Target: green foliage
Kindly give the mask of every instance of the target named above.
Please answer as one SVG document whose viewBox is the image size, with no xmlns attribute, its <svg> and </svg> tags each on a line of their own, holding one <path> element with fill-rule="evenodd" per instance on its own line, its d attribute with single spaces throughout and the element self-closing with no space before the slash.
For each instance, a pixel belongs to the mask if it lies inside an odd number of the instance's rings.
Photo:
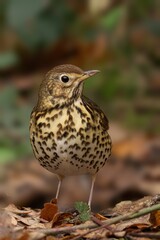
<svg viewBox="0 0 160 240">
<path fill-rule="evenodd" d="M 33 21 L 31 20 L 38 16 L 45 7 L 46 4 L 45 1 L 41 0 L 33 0 L 35 1 L 29 0 L 11 0 L 8 2 L 7 17 L 9 26 L 10 25 L 13 27 L 18 28 L 16 29 L 24 27 L 27 23 L 27 21 Z M 28 23 L 29 25 L 29 22 Z"/>
<path fill-rule="evenodd" d="M 12 161 L 16 158 L 16 155 L 14 149 L 6 147 L 2 147 L 1 145 L 0 150 L 0 164 L 1 164 Z"/>
<path fill-rule="evenodd" d="M 0 70 L 4 70 L 5 69 L 16 65 L 16 63 L 17 65 L 19 61 L 18 54 L 17 56 L 16 52 L 12 51 L 6 51 L 8 52 L 4 52 L 0 53 Z"/>
<path fill-rule="evenodd" d="M 61 1 L 51 0 L 46 1 L 42 0 L 8 0 L 8 7 L 6 13 L 6 20 L 9 26 L 11 26 L 19 35 L 25 44 L 32 50 L 36 50 L 42 47 L 46 47 L 46 46 L 59 40 L 68 29 L 70 23 L 70 29 L 74 19 L 74 15 L 72 10 L 68 6 L 66 3 Z"/>
<path fill-rule="evenodd" d="M 138 76 L 137 70 L 131 67 L 128 71 L 121 69 L 121 68 L 118 64 L 114 64 L 111 66 L 106 68 L 106 67 L 103 68 L 100 74 L 96 76 L 99 81 L 98 83 L 97 80 L 91 79 L 86 82 L 85 87 L 88 92 L 91 91 L 100 93 L 100 96 L 97 96 L 103 101 L 108 101 L 114 99 L 122 98 L 123 99 L 134 99 L 135 95 L 137 94 L 139 85 L 138 80 Z"/>
<path fill-rule="evenodd" d="M 29 118 L 31 109 L 27 104 L 25 107 L 24 103 L 22 106 L 17 102 L 18 98 L 18 94 L 15 88 L 13 87 L 9 87 L 5 89 L 4 89 L 0 96 L 0 110 L 1 114 L 0 123 L 0 133 L 1 131 L 0 140 L 0 162 L 4 162 L 11 161 L 17 158 L 18 159 L 22 156 L 26 156 L 31 153 L 31 149 L 29 141 Z"/>
<path fill-rule="evenodd" d="M 115 29 L 115 28 L 119 23 L 122 17 L 123 17 L 126 10 L 124 5 L 123 5 L 112 9 L 111 11 L 106 13 L 106 15 L 102 17 L 101 21 L 100 21 L 102 26 L 109 30 L 111 30 Z"/>
<path fill-rule="evenodd" d="M 156 0 L 144 0 L 138 1 L 140 0 L 133 0 L 135 1 L 130 1 L 129 8 L 130 6 L 130 18 L 135 18 L 136 20 L 145 18 L 147 16 L 148 12 L 149 11 L 150 11 L 153 6 L 156 5 Z"/>
<path fill-rule="evenodd" d="M 75 202 L 75 206 L 74 204 L 76 210 L 79 212 L 79 216 L 78 216 L 80 221 L 83 222 L 85 222 L 89 220 L 90 218 L 90 209 L 87 203 L 81 202 Z"/>
<path fill-rule="evenodd" d="M 123 124 L 127 127 L 131 129 L 131 128 L 133 129 L 138 128 L 144 131 L 148 131 L 157 134 L 155 133 L 159 133 L 159 129 L 158 128 L 159 126 L 156 127 L 152 122 L 152 115 L 151 113 L 137 114 L 136 113 L 134 109 L 128 109 L 128 111 L 126 113 L 125 120 Z"/>
</svg>

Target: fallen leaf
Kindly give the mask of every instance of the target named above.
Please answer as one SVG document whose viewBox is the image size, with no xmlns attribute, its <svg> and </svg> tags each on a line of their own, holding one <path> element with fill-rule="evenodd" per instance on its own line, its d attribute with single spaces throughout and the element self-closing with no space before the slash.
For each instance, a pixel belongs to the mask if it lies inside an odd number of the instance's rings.
<svg viewBox="0 0 160 240">
<path fill-rule="evenodd" d="M 29 233 L 25 231 L 21 237 L 17 239 L 20 240 L 29 240 L 30 238 Z"/>
<path fill-rule="evenodd" d="M 53 218 L 52 223 L 52 227 L 59 226 L 66 224 L 69 220 L 73 219 L 73 215 L 70 213 L 62 213 L 58 212 L 60 213 L 56 213 Z M 71 225 L 73 225 L 72 223 Z"/>
<path fill-rule="evenodd" d="M 150 224 L 144 223 L 136 223 L 130 226 L 133 228 L 135 227 L 141 230 L 151 226 Z"/>
<path fill-rule="evenodd" d="M 10 214 L 10 212 L 9 212 L 4 209 L 5 210 L 0 210 L 0 226 L 5 227 L 3 226 L 8 227 L 18 226 L 17 225 L 17 221 L 15 217 Z"/>
<path fill-rule="evenodd" d="M 98 219 L 102 221 L 108 219 L 102 215 L 98 213 L 97 213 L 93 215 Z"/>
<path fill-rule="evenodd" d="M 109 231 L 106 229 L 99 229 L 93 232 L 89 232 L 88 234 L 88 229 L 83 229 L 81 230 L 76 230 L 76 231 L 75 233 L 79 235 L 83 235 L 83 234 L 87 233 L 85 236 L 85 238 L 90 239 L 104 239 L 102 238 L 106 239 L 106 236 L 109 236 Z"/>
<path fill-rule="evenodd" d="M 0 240 L 12 240 L 12 236 L 10 228 L 6 227 L 1 227 L 0 225 Z"/>
<path fill-rule="evenodd" d="M 35 218 L 35 219 L 31 217 L 26 216 L 28 217 L 22 217 L 18 215 L 17 215 L 14 213 L 12 213 L 12 215 L 17 221 L 22 223 L 28 226 L 33 226 L 33 224 L 37 223 L 39 220 Z"/>
<path fill-rule="evenodd" d="M 54 198 L 50 201 L 50 203 L 58 205 L 57 204 L 57 200 L 58 199 Z"/>
<path fill-rule="evenodd" d="M 57 238 L 53 236 L 48 236 L 47 235 L 46 240 L 57 240 Z"/>
<path fill-rule="evenodd" d="M 61 240 L 70 240 L 75 236 L 71 234 L 72 235 L 67 235 L 61 238 Z"/>
<path fill-rule="evenodd" d="M 143 157 L 147 152 L 148 154 L 148 143 L 149 141 L 146 136 L 144 136 L 141 134 L 137 135 L 131 138 L 127 138 L 122 141 L 119 142 L 114 145 L 112 152 L 114 155 L 119 157 L 120 158 L 125 158 L 127 156 L 132 156 L 134 158 L 139 159 L 143 158 Z M 139 147 L 140 146 L 142 147 Z"/>
<path fill-rule="evenodd" d="M 40 218 L 44 219 L 50 222 L 58 211 L 58 209 L 57 202 L 55 202 L 52 200 L 53 201 L 49 203 L 45 203 L 44 206 L 43 210 L 42 208 L 40 215 Z"/>
<path fill-rule="evenodd" d="M 31 240 L 37 240 L 44 239 L 45 235 L 44 233 L 37 231 L 35 232 L 30 232 L 30 234 L 29 235 Z"/>
<path fill-rule="evenodd" d="M 130 220 L 124 221 L 126 222 L 121 222 L 117 224 L 116 225 L 115 229 L 117 230 L 115 231 L 123 231 L 130 228 L 137 228 L 142 230 L 142 229 L 150 227 L 151 225 L 149 221 L 149 215 L 146 215 L 144 216 Z"/>
<path fill-rule="evenodd" d="M 128 213 L 132 213 L 133 212 L 138 211 L 143 208 L 146 207 L 152 206 L 155 202 L 156 200 L 157 199 L 149 196 L 143 198 L 133 202 L 131 201 L 123 201 L 117 204 L 113 209 L 113 213 L 115 213 L 119 215 L 123 215 Z M 151 214 L 147 214 L 138 218 L 133 219 L 118 223 L 117 225 L 116 223 L 116 231 L 122 231 L 131 228 L 135 228 L 135 227 L 142 230 L 142 229 L 147 228 L 151 226 L 150 215 Z"/>
<path fill-rule="evenodd" d="M 25 210 L 19 209 L 13 204 L 9 204 L 5 209 L 11 212 L 18 214 L 27 214 L 31 212 L 32 210 L 28 208 L 28 209 Z"/>
<path fill-rule="evenodd" d="M 145 197 L 144 197 L 138 200 L 134 201 L 123 201 L 117 204 L 116 205 L 112 210 L 112 212 L 113 212 L 119 215 L 125 214 L 133 212 L 138 211 L 143 208 L 151 206 L 156 203 L 157 203 L 157 201 L 155 197 L 147 196 Z M 158 198 L 158 195 L 157 196 Z"/>
<path fill-rule="evenodd" d="M 153 227 L 159 227 L 160 225 L 160 210 L 159 210 L 152 212 L 150 215 L 150 221 L 153 225 Z"/>
<path fill-rule="evenodd" d="M 31 228 L 45 228 L 45 225 L 42 223 L 40 223 L 39 214 L 41 214 L 37 211 L 33 210 L 29 208 L 25 209 L 26 210 L 21 210 L 16 207 L 16 206 L 11 204 L 2 211 L 6 214 L 7 214 L 6 217 L 1 214 L 3 225 L 10 226 L 11 224 L 12 228 L 14 225 L 14 229 L 18 231 L 24 229 L 24 227 Z M 7 219 L 6 222 L 6 224 L 4 220 Z M 1 223 L 1 218 L 0 221 Z"/>
</svg>

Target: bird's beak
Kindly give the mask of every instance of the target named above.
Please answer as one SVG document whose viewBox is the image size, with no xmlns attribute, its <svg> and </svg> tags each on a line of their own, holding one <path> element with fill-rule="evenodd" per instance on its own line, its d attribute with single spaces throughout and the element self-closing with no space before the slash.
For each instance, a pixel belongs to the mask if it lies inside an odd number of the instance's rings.
<svg viewBox="0 0 160 240">
<path fill-rule="evenodd" d="M 90 77 L 100 72 L 99 70 L 88 70 L 90 71 L 85 71 L 84 74 L 86 77 Z"/>
<path fill-rule="evenodd" d="M 82 81 L 100 72 L 99 70 L 88 70 L 90 71 L 85 71 L 79 79 L 81 81 Z"/>
</svg>

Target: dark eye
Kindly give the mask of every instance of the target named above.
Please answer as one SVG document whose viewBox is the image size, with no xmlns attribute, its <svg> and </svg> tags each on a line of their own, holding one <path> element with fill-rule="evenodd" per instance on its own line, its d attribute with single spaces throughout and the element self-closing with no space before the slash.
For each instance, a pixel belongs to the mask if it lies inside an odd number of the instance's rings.
<svg viewBox="0 0 160 240">
<path fill-rule="evenodd" d="M 69 77 L 65 75 L 61 76 L 61 81 L 65 83 L 67 83 L 69 81 Z"/>
</svg>

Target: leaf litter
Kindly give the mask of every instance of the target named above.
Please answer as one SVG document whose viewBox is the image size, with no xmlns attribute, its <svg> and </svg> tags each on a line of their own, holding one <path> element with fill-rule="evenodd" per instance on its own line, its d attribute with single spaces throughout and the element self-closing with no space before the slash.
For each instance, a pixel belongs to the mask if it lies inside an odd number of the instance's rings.
<svg viewBox="0 0 160 240">
<path fill-rule="evenodd" d="M 105 239 L 103 238 L 119 239 L 130 235 L 145 233 L 147 237 L 148 231 L 153 231 L 154 234 L 158 232 L 160 228 L 160 207 L 148 214 L 123 221 L 111 224 L 110 228 L 106 228 L 105 223 L 111 220 L 116 216 L 123 216 L 127 214 L 131 214 L 147 207 L 151 207 L 160 202 L 160 195 L 156 195 L 155 197 L 145 197 L 136 201 L 125 201 L 118 203 L 115 207 L 110 210 L 110 217 L 107 217 L 107 210 L 100 213 L 92 214 L 87 204 L 82 202 L 75 202 L 75 212 L 60 212 L 57 205 L 57 201 L 54 199 L 49 203 L 45 203 L 43 209 L 20 208 L 12 204 L 9 205 L 0 211 L 0 240 L 37 240 L 76 239 L 80 238 L 85 239 Z M 156 235 L 157 239 L 160 238 L 160 234 Z M 149 236 L 145 239 L 154 239 Z M 137 237 L 133 239 L 138 239 Z"/>
</svg>

